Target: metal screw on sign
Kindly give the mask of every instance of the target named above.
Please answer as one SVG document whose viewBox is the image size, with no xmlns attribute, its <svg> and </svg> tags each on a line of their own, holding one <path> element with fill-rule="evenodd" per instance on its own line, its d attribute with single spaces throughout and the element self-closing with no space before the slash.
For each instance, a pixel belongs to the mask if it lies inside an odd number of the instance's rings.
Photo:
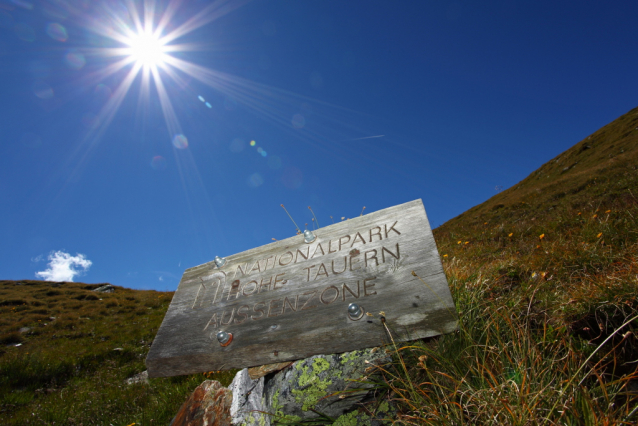
<svg viewBox="0 0 638 426">
<path fill-rule="evenodd" d="M 316 238 L 316 237 L 311 231 L 306 229 L 303 233 L 305 243 L 312 243 Z"/>
<path fill-rule="evenodd" d="M 219 331 L 217 334 L 217 339 L 222 347 L 228 346 L 232 341 L 233 337 L 232 333 L 230 333 L 223 331 Z"/>
<path fill-rule="evenodd" d="M 217 267 L 220 268 L 225 265 L 226 261 L 226 259 L 224 258 L 220 258 L 219 256 L 215 256 L 214 262 Z"/>
<path fill-rule="evenodd" d="M 348 315 L 351 320 L 358 320 L 363 317 L 364 311 L 362 307 L 355 303 L 350 303 L 347 310 L 348 311 Z"/>
</svg>

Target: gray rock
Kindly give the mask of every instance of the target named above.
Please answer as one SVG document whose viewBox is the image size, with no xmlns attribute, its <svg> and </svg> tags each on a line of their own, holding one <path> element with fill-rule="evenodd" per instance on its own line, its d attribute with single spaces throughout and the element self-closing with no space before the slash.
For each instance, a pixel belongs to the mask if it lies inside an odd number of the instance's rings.
<svg viewBox="0 0 638 426">
<path fill-rule="evenodd" d="M 147 384 L 149 383 L 148 378 L 148 371 L 144 370 L 146 371 L 144 371 L 133 376 L 125 380 L 126 384 L 130 385 L 138 383 L 143 383 Z"/>
<path fill-rule="evenodd" d="M 337 424 L 371 424 L 370 417 L 358 419 L 364 415 L 354 412 L 369 396 L 373 384 L 364 382 L 370 374 L 374 373 L 377 365 L 382 365 L 392 360 L 383 349 L 376 348 L 329 355 L 318 355 L 297 361 L 289 367 L 266 379 L 264 390 L 264 410 L 273 416 L 270 420 L 274 423 L 297 422 L 303 420 L 320 419 L 322 415 L 337 420 Z"/>
<path fill-rule="evenodd" d="M 115 291 L 115 289 L 112 285 L 108 284 L 101 286 L 93 290 L 94 292 L 111 293 Z"/>
<path fill-rule="evenodd" d="M 23 327 L 19 329 L 19 332 L 22 333 L 26 333 L 32 330 L 30 329 L 32 328 L 27 327 Z"/>
<path fill-rule="evenodd" d="M 262 377 L 254 380 L 249 377 L 248 369 L 245 368 L 238 372 L 229 387 L 233 395 L 230 411 L 233 425 L 250 426 L 270 426 L 270 418 L 259 411 L 264 411 L 263 402 L 264 378 Z"/>
</svg>

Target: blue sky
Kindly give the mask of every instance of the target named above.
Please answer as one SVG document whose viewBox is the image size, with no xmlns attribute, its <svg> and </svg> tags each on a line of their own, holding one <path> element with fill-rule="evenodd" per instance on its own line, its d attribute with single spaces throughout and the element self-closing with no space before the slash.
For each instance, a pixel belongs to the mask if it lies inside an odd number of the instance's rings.
<svg viewBox="0 0 638 426">
<path fill-rule="evenodd" d="M 636 1 L 331 1 L 198 1 L 0 0 L 0 279 L 55 279 L 68 273 L 76 281 L 107 282 L 132 288 L 174 290 L 186 268 L 294 235 L 295 228 L 279 205 L 284 203 L 299 225 L 311 223 L 311 205 L 321 226 L 367 212 L 422 198 L 433 228 L 524 179 L 530 172 L 636 105 L 638 65 L 637 5 Z M 137 48 L 135 20 L 161 26 L 164 48 Z"/>
</svg>

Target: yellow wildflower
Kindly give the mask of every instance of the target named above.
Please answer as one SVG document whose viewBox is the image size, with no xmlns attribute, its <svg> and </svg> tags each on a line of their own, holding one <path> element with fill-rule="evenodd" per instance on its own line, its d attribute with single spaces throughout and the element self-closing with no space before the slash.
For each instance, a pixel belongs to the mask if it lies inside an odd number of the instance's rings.
<svg viewBox="0 0 638 426">
<path fill-rule="evenodd" d="M 601 231 L 597 236 L 597 238 L 600 238 L 603 234 Z"/>
<path fill-rule="evenodd" d="M 507 235 L 509 236 L 507 237 L 512 237 L 513 235 L 513 233 L 511 233 Z"/>
<path fill-rule="evenodd" d="M 541 234 L 539 237 L 540 240 L 544 239 L 545 235 L 546 234 Z"/>
</svg>

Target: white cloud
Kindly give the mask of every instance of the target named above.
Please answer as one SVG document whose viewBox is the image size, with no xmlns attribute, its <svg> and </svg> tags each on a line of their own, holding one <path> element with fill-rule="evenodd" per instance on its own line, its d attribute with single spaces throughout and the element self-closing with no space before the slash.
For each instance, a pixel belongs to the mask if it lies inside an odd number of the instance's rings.
<svg viewBox="0 0 638 426">
<path fill-rule="evenodd" d="M 35 277 L 40 277 L 47 281 L 63 281 L 72 282 L 74 277 L 87 271 L 92 264 L 93 263 L 82 254 L 77 254 L 73 256 L 60 250 L 55 252 L 51 252 L 48 257 L 49 262 L 48 267 L 45 271 L 37 272 Z"/>
</svg>

